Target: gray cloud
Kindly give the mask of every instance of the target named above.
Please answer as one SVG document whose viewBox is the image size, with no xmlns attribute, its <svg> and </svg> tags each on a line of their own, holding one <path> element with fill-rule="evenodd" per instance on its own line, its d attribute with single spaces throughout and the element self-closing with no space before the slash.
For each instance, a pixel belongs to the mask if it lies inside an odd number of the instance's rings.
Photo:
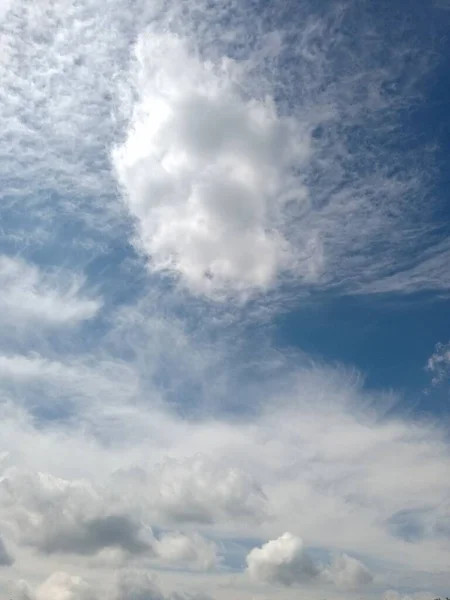
<svg viewBox="0 0 450 600">
<path fill-rule="evenodd" d="M 14 562 L 14 558 L 13 557 L 8 550 L 2 537 L 0 535 L 0 566 L 10 566 L 15 563 Z"/>
</svg>

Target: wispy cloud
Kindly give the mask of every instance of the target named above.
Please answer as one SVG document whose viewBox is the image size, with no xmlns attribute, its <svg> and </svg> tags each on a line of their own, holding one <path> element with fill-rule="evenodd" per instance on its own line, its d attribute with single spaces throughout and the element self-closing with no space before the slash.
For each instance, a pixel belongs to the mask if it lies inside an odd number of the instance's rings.
<svg viewBox="0 0 450 600">
<path fill-rule="evenodd" d="M 0 284 L 2 291 L 0 302 L 0 318 L 4 324 L 20 329 L 28 324 L 37 323 L 42 326 L 56 327 L 66 325 L 73 325 L 94 317 L 102 305 L 101 299 L 93 294 L 90 298 L 88 293 L 83 292 L 84 282 L 83 278 L 58 269 L 44 271 L 37 266 L 30 264 L 19 258 L 2 255 L 0 259 Z"/>
<path fill-rule="evenodd" d="M 431 374 L 432 380 L 431 379 L 433 385 L 437 385 L 449 377 L 450 373 L 450 342 L 446 344 L 441 342 L 439 342 L 436 346 L 433 354 L 429 358 L 427 362 L 426 369 Z"/>
</svg>

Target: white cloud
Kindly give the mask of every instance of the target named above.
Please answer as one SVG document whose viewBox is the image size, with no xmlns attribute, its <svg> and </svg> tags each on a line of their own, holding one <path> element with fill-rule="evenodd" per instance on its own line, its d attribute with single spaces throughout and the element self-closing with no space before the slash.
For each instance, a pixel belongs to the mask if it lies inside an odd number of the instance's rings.
<svg viewBox="0 0 450 600">
<path fill-rule="evenodd" d="M 154 575 L 147 570 L 139 569 L 119 569 L 111 580 L 102 585 L 88 583 L 84 578 L 61 571 L 55 571 L 42 583 L 34 589 L 24 580 L 14 581 L 12 588 L 12 600 L 19 600 L 213 600 L 210 596 L 202 593 L 178 592 L 164 593 Z"/>
<path fill-rule="evenodd" d="M 332 578 L 336 586 L 343 589 L 350 590 L 357 589 L 362 586 L 369 584 L 373 581 L 373 576 L 367 567 L 360 561 L 351 557 L 344 553 L 335 559 L 331 570 Z"/>
<path fill-rule="evenodd" d="M 296 28 L 296 66 L 287 90 L 281 73 L 270 67 L 271 50 L 258 54 L 244 43 L 243 60 L 231 60 L 221 39 L 212 53 L 207 32 L 202 39 L 187 18 L 171 5 L 155 24 L 139 36 L 129 82 L 133 103 L 125 140 L 113 148 L 112 159 L 126 205 L 136 222 L 136 244 L 148 258 L 150 270 L 170 274 L 195 293 L 223 299 L 235 294 L 245 297 L 294 279 L 301 287 L 343 285 L 354 292 L 390 290 L 406 291 L 448 286 L 448 278 L 436 277 L 448 251 L 439 241 L 430 245 L 426 254 L 434 264 L 432 270 L 426 260 L 412 260 L 412 250 L 424 242 L 424 233 L 415 226 L 415 214 L 422 202 L 426 177 L 417 167 L 417 159 L 404 152 L 396 174 L 392 171 L 390 153 L 379 139 L 401 138 L 397 112 L 415 103 L 417 83 L 426 69 L 426 58 L 423 53 L 414 74 L 406 67 L 416 50 L 406 47 L 396 48 L 386 62 L 375 57 L 370 45 L 351 48 L 344 35 L 337 38 L 331 33 L 345 14 L 343 8 L 315 18 L 306 13 L 301 26 Z M 352 128 L 377 131 L 373 144 L 356 145 Z M 278 32 L 275 53 L 281 62 L 285 48 L 283 32 Z M 373 43 L 384 43 L 372 27 L 361 23 Z M 393 81 L 405 83 L 395 94 L 385 93 Z M 273 101 L 280 89 L 289 96 L 283 104 Z M 351 76 L 334 56 L 350 61 Z"/>
<path fill-rule="evenodd" d="M 425 49 L 387 43 L 368 14 L 361 20 L 349 9 L 359 35 L 347 39 L 347 13 L 339 7 L 327 15 L 309 14 L 312 2 L 298 3 L 295 18 L 284 20 L 289 32 L 264 30 L 279 27 L 245 11 L 248 3 L 183 3 L 112 0 L 103 12 L 98 0 L 17 0 L 0 25 L 0 173 L 7 242 L 28 243 L 32 260 L 55 258 L 55 270 L 3 254 L 0 259 L 0 321 L 17 343 L 0 354 L 0 410 L 1 470 L 15 464 L 21 468 L 4 472 L 0 490 L 0 528 L 16 560 L 5 572 L 36 584 L 52 572 L 77 572 L 87 581 L 111 578 L 111 572 L 125 564 L 139 567 L 141 575 L 119 582 L 117 595 L 185 599 L 185 584 L 195 580 L 203 591 L 218 580 L 219 598 L 248 599 L 249 585 L 242 573 L 224 584 L 218 554 L 222 539 L 243 549 L 246 538 L 272 540 L 248 554 L 260 581 L 323 584 L 298 537 L 277 537 L 282 531 L 299 531 L 316 548 L 341 558 L 328 568 L 343 591 L 370 580 L 366 567 L 348 555 L 363 556 L 380 570 L 384 588 L 422 579 L 445 582 L 450 546 L 447 538 L 450 450 L 444 431 L 431 423 L 384 416 L 384 397 L 366 392 L 357 378 L 337 369 L 301 368 L 276 348 L 266 349 L 242 342 L 249 330 L 235 326 L 243 314 L 226 302 L 222 307 L 167 292 L 159 274 L 168 274 L 192 292 L 216 298 L 245 297 L 289 284 L 369 292 L 448 289 L 448 243 L 427 246 L 422 233 L 429 230 L 420 161 L 406 152 L 393 155 L 392 148 L 403 143 L 397 108 L 409 108 L 425 64 L 417 59 Z M 112 235 L 123 210 L 117 198 L 115 176 L 122 186 L 123 205 L 134 220 L 136 245 L 148 259 L 152 277 L 142 284 L 141 259 L 131 258 L 137 273 L 117 269 L 116 254 L 127 253 L 125 237 Z M 90 325 L 84 340 L 76 329 L 55 339 L 55 328 L 82 323 L 98 315 L 103 301 L 80 274 L 85 260 L 67 252 L 72 243 L 115 251 L 92 256 L 89 274 L 105 295 L 113 288 L 104 321 Z M 47 595 L 73 599 L 92 592 L 68 575 L 54 575 L 43 587 Z M 409 542 L 391 525 L 397 515 L 413 516 L 426 513 L 425 534 Z M 182 581 L 183 594 L 169 596 L 142 574 L 149 564 Z M 41 331 L 29 348 L 16 340 L 18 324 Z M 67 409 L 69 420 L 43 414 L 50 404 Z M 302 597 L 303 587 L 278 590 L 281 598 Z M 445 362 L 435 357 L 431 364 L 434 378 Z M 128 218 L 117 226 L 129 236 Z M 22 597 L 36 597 L 24 584 Z M 72 274 L 58 265 L 78 265 Z M 51 238 L 56 245 L 34 247 Z M 263 310 L 273 297 L 266 294 Z"/>
<path fill-rule="evenodd" d="M 58 233 L 65 237 L 63 243 L 71 243 L 66 229 L 68 216 L 79 222 L 90 222 L 99 230 L 108 227 L 114 205 L 107 151 L 118 125 L 111 116 L 114 104 L 112 89 L 127 58 L 128 32 L 133 38 L 133 15 L 120 0 L 112 5 L 107 17 L 108 25 L 97 15 L 97 2 L 89 0 L 62 0 L 55 2 L 47 0 L 31 5 L 27 1 L 19 0 L 14 3 L 14 10 L 6 11 L 1 22 L 0 69 L 0 96 L 2 107 L 0 143 L 2 194 L 3 206 L 13 218 L 5 235 L 28 245 L 37 238 L 52 239 Z M 83 243 L 94 243 L 90 235 Z"/>
<path fill-rule="evenodd" d="M 0 513 L 17 539 L 23 543 L 34 547 L 46 554 L 65 553 L 92 555 L 106 547 L 117 547 L 131 554 L 151 551 L 152 536 L 148 537 L 138 521 L 131 515 L 118 513 L 108 503 L 108 494 L 103 495 L 87 481 L 69 481 L 43 474 L 31 474 L 21 473 L 16 470 L 7 470 L 0 480 Z"/>
<path fill-rule="evenodd" d="M 215 461 L 201 455 L 181 460 L 167 458 L 152 471 L 148 473 L 142 470 L 118 473 L 117 480 L 119 488 L 127 483 L 155 489 L 154 504 L 160 519 L 174 523 L 210 524 L 227 521 L 260 523 L 269 517 L 269 509 L 267 499 L 257 482 L 241 468 L 227 466 L 221 461 Z"/>
<path fill-rule="evenodd" d="M 23 473 L 15 469 L 7 469 L 0 479 L 0 516 L 10 532 L 20 543 L 32 546 L 44 554 L 51 555 L 68 553 L 96 557 L 92 564 L 102 565 L 122 564 L 133 556 L 145 555 L 164 564 L 182 565 L 195 569 L 208 570 L 216 566 L 218 560 L 216 543 L 207 540 L 194 531 L 187 534 L 179 532 L 166 532 L 155 538 L 149 524 L 145 525 L 141 519 L 152 515 L 147 511 L 139 511 L 139 502 L 129 501 L 125 494 L 125 502 L 119 489 L 98 486 L 83 480 L 66 480 L 42 473 L 38 474 Z M 4 558 L 3 564 L 12 564 L 12 559 L 0 543 L 0 563 Z M 136 495 L 138 490 L 134 487 L 131 492 Z M 151 493 L 147 505 L 151 508 Z"/>
<path fill-rule="evenodd" d="M 253 548 L 246 558 L 248 574 L 253 581 L 284 585 L 289 586 L 307 581 L 318 576 L 319 570 L 306 552 L 302 539 L 290 533 L 285 533 L 277 539 L 269 541 L 260 548 Z"/>
<path fill-rule="evenodd" d="M 61 571 L 56 571 L 50 575 L 47 579 L 34 590 L 25 580 L 21 580 L 14 582 L 12 594 L 14 600 L 98 600 L 98 596 L 94 592 L 91 586 L 79 576 L 72 576 L 65 572 Z"/>
<path fill-rule="evenodd" d="M 120 571 L 117 576 L 116 583 L 116 589 L 112 600 L 212 600 L 210 596 L 205 594 L 195 594 L 184 592 L 173 592 L 169 594 L 164 594 L 153 577 L 146 571 L 136 569 L 132 570 L 129 569 Z"/>
<path fill-rule="evenodd" d="M 437 385 L 450 376 L 450 341 L 446 344 L 442 343 L 437 344 L 434 352 L 430 357 L 427 362 L 426 368 L 430 373 L 432 377 L 432 384 Z"/>
<path fill-rule="evenodd" d="M 147 572 L 135 570 L 133 571 L 124 571 L 119 573 L 117 577 L 117 590 L 113 600 L 164 600 L 164 595 L 156 583 Z"/>
<path fill-rule="evenodd" d="M 178 533 L 165 533 L 155 543 L 154 550 L 158 557 L 163 561 L 170 563 L 186 563 L 204 570 L 208 570 L 216 566 L 217 560 L 217 546 L 212 542 L 208 542 L 198 534 L 185 535 Z"/>
<path fill-rule="evenodd" d="M 36 600 L 97 600 L 97 597 L 90 585 L 81 578 L 77 576 L 72 576 L 64 572 L 55 572 L 42 584 L 38 588 L 36 592 Z"/>
<path fill-rule="evenodd" d="M 373 291 L 448 288 L 450 279 L 437 267 L 444 266 L 448 250 L 436 241 L 429 250 L 430 261 L 411 260 L 412 250 L 422 250 L 425 232 L 415 226 L 418 210 L 424 223 L 431 219 L 423 207 L 425 171 L 417 167 L 420 156 L 396 153 L 397 172 L 393 172 L 390 142 L 403 137 L 397 109 L 409 108 L 417 98 L 417 83 L 428 68 L 425 49 L 397 43 L 381 59 L 377 49 L 386 46 L 383 32 L 361 20 L 359 37 L 365 44 L 334 35 L 347 15 L 342 7 L 314 17 L 307 2 L 298 11 L 298 21 L 282 24 L 287 30 L 264 31 L 257 41 L 244 33 L 256 19 L 236 2 L 210 11 L 206 2 L 198 0 L 184 12 L 176 1 L 163 6 L 138 0 L 131 11 L 126 0 L 114 0 L 107 15 L 98 15 L 98 0 L 42 2 L 32 7 L 19 0 L 15 10 L 6 11 L 1 22 L 0 97 L 5 114 L 0 123 L 0 170 L 7 209 L 15 224 L 7 234 L 22 243 L 65 235 L 66 215 L 92 226 L 83 238 L 74 234 L 74 240 L 90 247 L 126 231 L 124 212 L 116 197 L 108 156 L 112 153 L 115 172 L 125 192 L 125 206 L 136 222 L 139 246 L 148 257 L 151 269 L 173 275 L 194 292 L 221 298 L 267 290 L 288 278 L 306 287 L 343 284 L 347 289 Z M 136 39 L 135 57 L 129 70 L 129 51 Z M 199 13 L 205 25 L 201 32 L 196 25 Z M 368 143 L 358 143 L 362 128 Z M 286 41 L 294 36 L 297 41 L 294 49 Z M 241 39 L 238 53 L 232 40 Z"/>
<path fill-rule="evenodd" d="M 263 582 L 287 586 L 291 586 L 295 584 L 304 584 L 314 580 L 318 582 L 332 582 L 338 589 L 353 590 L 372 582 L 373 576 L 365 565 L 360 561 L 344 553 L 335 557 L 331 566 L 325 566 L 312 560 L 304 546 L 302 539 L 290 533 L 286 533 L 276 539 L 267 542 L 260 548 L 253 548 L 247 556 L 247 571 L 251 580 L 255 582 Z"/>
<path fill-rule="evenodd" d="M 43 326 L 58 326 L 75 324 L 94 317 L 101 307 L 102 303 L 99 298 L 91 297 L 82 291 L 85 281 L 81 278 L 60 270 L 44 271 L 34 265 L 27 263 L 19 258 L 13 258 L 4 255 L 0 257 L 0 285 L 2 292 L 0 299 L 0 317 L 2 322 L 19 329 L 27 323 L 34 323 Z"/>
<path fill-rule="evenodd" d="M 277 116 L 273 101 L 268 97 L 265 101 L 245 100 L 239 89 L 234 64 L 228 60 L 217 66 L 190 53 L 186 44 L 176 35 L 152 33 L 140 39 L 136 49 L 138 104 L 135 108 L 126 142 L 113 153 L 114 162 L 131 214 L 137 218 L 140 245 L 148 256 L 152 270 L 174 272 L 194 291 L 210 295 L 269 288 L 292 261 L 288 243 L 276 228 L 283 190 L 289 179 L 289 169 L 294 153 L 299 164 L 309 155 L 309 140 L 306 134 L 295 145 L 290 122 Z"/>
<path fill-rule="evenodd" d="M 13 586 L 13 590 L 12 592 L 14 600 L 36 600 L 36 596 L 33 590 L 25 580 L 19 580 L 14 582 Z"/>
<path fill-rule="evenodd" d="M 64 362 L 47 358 L 35 352 L 28 355 L 14 354 L 0 356 L 0 392 L 16 404 L 28 407 L 37 414 L 58 414 L 63 417 L 75 418 L 82 413 L 85 420 L 90 421 L 89 413 L 96 413 L 106 400 L 111 404 L 123 403 L 126 398 L 133 399 L 139 394 L 139 380 L 134 371 L 121 360 L 105 360 L 97 363 L 94 369 L 90 364 L 89 357 L 64 357 Z"/>
</svg>

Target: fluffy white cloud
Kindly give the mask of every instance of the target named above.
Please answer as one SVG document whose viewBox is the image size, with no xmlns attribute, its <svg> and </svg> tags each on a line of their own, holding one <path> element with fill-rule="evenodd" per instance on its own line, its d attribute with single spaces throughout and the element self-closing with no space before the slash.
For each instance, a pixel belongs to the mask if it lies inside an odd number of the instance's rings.
<svg viewBox="0 0 450 600">
<path fill-rule="evenodd" d="M 209 459 L 201 454 L 192 458 L 183 460 L 167 459 L 158 466 L 154 473 L 154 483 L 158 492 L 156 503 L 162 517 L 170 521 L 183 523 L 187 522 L 205 524 L 229 520 L 241 520 L 259 522 L 268 519 L 268 506 L 267 499 L 257 482 L 241 468 L 230 467 L 223 463 Z"/>
<path fill-rule="evenodd" d="M 332 565 L 328 566 L 313 562 L 305 549 L 302 539 L 290 533 L 286 533 L 276 539 L 270 541 L 258 548 L 253 548 L 247 556 L 247 573 L 253 581 L 290 586 L 294 584 L 304 584 L 312 580 L 331 582 L 338 588 L 346 590 L 353 590 L 372 582 L 373 577 L 368 568 L 360 561 L 345 554 L 341 554 L 334 559 Z"/>
<path fill-rule="evenodd" d="M 36 592 L 36 600 L 97 600 L 97 597 L 90 585 L 80 577 L 76 576 L 72 576 L 64 572 L 55 572 L 41 585 L 38 588 Z"/>
<path fill-rule="evenodd" d="M 91 555 L 106 547 L 117 547 L 131 554 L 151 551 L 152 536 L 148 537 L 136 519 L 131 515 L 118 513 L 114 506 L 108 505 L 108 494 L 102 494 L 86 481 L 69 481 L 46 474 L 27 474 L 14 470 L 7 470 L 0 479 L 0 514 L 19 540 L 45 553 L 71 553 L 85 555 Z"/>
<path fill-rule="evenodd" d="M 196 593 L 182 592 L 173 592 L 166 594 L 161 590 L 153 574 L 146 570 L 138 569 L 119 569 L 114 577 L 103 586 L 90 584 L 81 577 L 72 575 L 63 571 L 55 571 L 41 584 L 34 589 L 24 580 L 14 582 L 12 590 L 12 600 L 212 600 L 209 595 Z"/>
<path fill-rule="evenodd" d="M 138 490 L 147 497 L 159 519 L 168 523 L 209 525 L 226 521 L 259 523 L 269 519 L 269 509 L 266 496 L 256 481 L 241 468 L 231 467 L 221 460 L 212 460 L 203 455 L 199 455 L 181 460 L 166 458 L 152 470 L 136 469 L 119 471 L 114 475 L 115 489 L 123 489 Z"/>
<path fill-rule="evenodd" d="M 72 576 L 65 572 L 61 571 L 56 571 L 50 575 L 47 579 L 34 590 L 26 581 L 20 580 L 14 583 L 12 592 L 13 600 L 98 600 L 98 596 L 94 592 L 91 586 L 79 576 Z"/>
<path fill-rule="evenodd" d="M 214 53 L 201 52 L 202 42 L 192 24 L 171 5 L 166 15 L 139 36 L 129 82 L 132 107 L 125 140 L 113 148 L 112 159 L 128 210 L 136 221 L 136 245 L 148 257 L 150 270 L 175 276 L 194 293 L 223 298 L 236 293 L 246 297 L 254 291 L 265 291 L 281 281 L 295 279 L 301 286 L 343 284 L 354 291 L 398 290 L 408 292 L 424 288 L 448 287 L 450 279 L 439 274 L 449 251 L 444 242 L 428 245 L 426 260 L 411 262 L 411 253 L 403 250 L 411 244 L 412 228 L 418 245 L 424 241 L 414 224 L 414 211 L 421 201 L 426 178 L 407 157 L 396 175 L 392 171 L 389 153 L 377 141 L 358 151 L 350 129 L 370 125 L 382 135 L 396 135 L 396 111 L 413 102 L 412 91 L 423 73 L 418 68 L 413 76 L 406 66 L 414 49 L 406 48 L 380 63 L 366 47 L 349 47 L 342 37 L 340 59 L 348 55 L 353 75 L 344 76 L 345 67 L 334 62 L 333 36 L 329 34 L 339 11 L 314 19 L 305 14 L 305 27 L 297 30 L 296 88 L 286 91 L 280 73 L 256 68 L 262 57 L 253 57 L 254 48 L 245 48 L 243 61 L 231 60 L 219 39 Z M 406 82 L 396 95 L 384 93 L 392 80 Z M 272 49 L 281 61 L 285 50 L 282 34 Z M 291 96 L 278 105 L 274 100 L 280 88 Z M 354 74 L 356 53 L 359 72 Z"/>
<path fill-rule="evenodd" d="M 19 329 L 26 323 L 32 322 L 40 325 L 57 326 L 75 324 L 95 316 L 102 304 L 101 299 L 90 297 L 82 291 L 84 283 L 83 279 L 60 270 L 44 271 L 33 265 L 27 263 L 21 259 L 1 255 L 0 260 L 0 286 L 2 290 L 0 297 L 0 317 L 3 322 Z"/>
<path fill-rule="evenodd" d="M 335 559 L 332 568 L 332 578 L 336 586 L 339 588 L 350 590 L 359 588 L 372 582 L 373 576 L 367 567 L 360 561 L 351 557 L 344 553 Z"/>
<path fill-rule="evenodd" d="M 318 576 L 319 570 L 305 550 L 302 539 L 287 532 L 277 539 L 269 541 L 260 548 L 253 548 L 247 556 L 247 571 L 252 580 L 258 582 L 265 582 L 290 586 L 296 583 L 302 583 Z"/>
<path fill-rule="evenodd" d="M 268 288 L 292 260 L 287 242 L 275 226 L 282 205 L 283 187 L 288 185 L 289 171 L 294 155 L 298 166 L 309 155 L 309 137 L 298 132 L 297 144 L 290 122 L 277 116 L 274 102 L 269 97 L 264 101 L 246 100 L 237 83 L 237 69 L 231 60 L 217 66 L 194 55 L 178 36 L 154 32 L 140 39 L 136 49 L 138 103 L 135 108 L 127 139 L 113 154 L 114 164 L 131 213 L 137 219 L 140 244 L 148 256 L 152 270 L 175 272 L 195 292 L 210 294 Z"/>
<path fill-rule="evenodd" d="M 259 548 L 253 548 L 246 557 L 248 574 L 253 581 L 290 586 L 294 584 L 303 584 L 313 580 L 329 581 L 334 583 L 337 588 L 352 590 L 372 582 L 373 576 L 362 562 L 345 554 L 336 557 L 330 567 L 314 562 L 305 549 L 302 539 L 288 532 L 274 540 L 271 540 Z"/>
<path fill-rule="evenodd" d="M 97 486 L 85 481 L 69 481 L 46 474 L 32 474 L 22 473 L 15 469 L 8 469 L 0 479 L 0 517 L 19 542 L 37 548 L 41 553 L 54 555 L 67 553 L 96 557 L 92 564 L 122 564 L 130 557 L 143 554 L 164 564 L 184 565 L 194 569 L 209 570 L 218 563 L 217 545 L 196 533 L 165 532 L 156 539 L 149 525 L 143 525 L 138 502 L 123 502 L 120 491 Z M 0 537 L 0 564 L 12 564 L 12 559 L 4 547 Z M 151 511 L 151 499 L 147 504 Z"/>
</svg>

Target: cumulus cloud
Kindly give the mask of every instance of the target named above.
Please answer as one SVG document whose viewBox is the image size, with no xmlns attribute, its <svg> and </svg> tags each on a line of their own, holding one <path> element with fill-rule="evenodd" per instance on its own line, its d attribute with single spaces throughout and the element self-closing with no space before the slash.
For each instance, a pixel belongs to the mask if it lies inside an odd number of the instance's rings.
<svg viewBox="0 0 450 600">
<path fill-rule="evenodd" d="M 263 582 L 288 586 L 296 584 L 303 584 L 312 580 L 332 582 L 338 588 L 349 590 L 357 589 L 372 582 L 373 577 L 368 568 L 360 561 L 345 554 L 337 555 L 331 565 L 327 566 L 314 562 L 305 549 L 302 539 L 290 533 L 285 533 L 280 537 L 250 551 L 246 558 L 248 575 L 255 582 Z"/>
<path fill-rule="evenodd" d="M 343 8 L 313 17 L 306 12 L 302 26 L 270 33 L 279 41 L 260 53 L 243 42 L 241 61 L 230 57 L 219 35 L 214 52 L 208 34 L 191 29 L 192 23 L 171 6 L 155 25 L 139 36 L 129 82 L 132 107 L 125 139 L 113 149 L 112 160 L 126 205 L 136 224 L 136 245 L 148 258 L 150 270 L 172 275 L 192 292 L 218 298 L 264 292 L 288 278 L 305 287 L 343 285 L 353 291 L 412 290 L 448 286 L 424 260 L 411 260 L 412 253 L 404 250 L 423 244 L 424 232 L 415 224 L 415 212 L 421 210 L 426 178 L 405 149 L 399 170 L 392 171 L 389 151 L 382 141 L 401 140 L 401 110 L 414 104 L 417 83 L 427 68 L 423 54 L 414 75 L 407 66 L 415 50 L 399 46 L 386 61 L 375 51 L 383 37 L 365 22 L 358 25 L 371 39 L 371 44 L 355 46 L 336 30 L 353 14 Z M 287 70 L 275 70 L 269 59 L 290 60 L 296 51 L 295 71 L 291 70 L 288 84 L 283 78 Z M 428 245 L 427 254 L 433 263 L 445 261 L 446 250 L 439 239 Z M 359 151 L 358 141 L 361 128 L 377 131 Z M 296 50 L 286 47 L 283 40 L 295 32 Z M 397 94 L 387 93 L 395 80 Z"/>
<path fill-rule="evenodd" d="M 306 552 L 302 539 L 287 532 L 278 538 L 268 542 L 260 548 L 253 548 L 247 556 L 247 570 L 250 577 L 253 581 L 284 585 L 289 586 L 311 580 L 319 575 L 319 570 Z"/>
<path fill-rule="evenodd" d="M 92 585 L 79 576 L 75 576 L 63 571 L 54 572 L 34 590 L 24 579 L 14 582 L 12 590 L 13 600 L 213 600 L 210 596 L 205 594 L 175 591 L 167 594 L 162 591 L 153 574 L 141 569 L 120 569 L 112 580 L 108 582 L 104 586 Z"/>
<path fill-rule="evenodd" d="M 151 551 L 151 542 L 139 523 L 128 514 L 118 514 L 109 508 L 107 494 L 103 495 L 87 481 L 69 481 L 42 473 L 36 474 L 21 473 L 15 469 L 6 471 L 0 481 L 0 511 L 20 541 L 48 554 L 61 553 L 71 553 L 85 555 L 91 555 L 106 547 L 117 547 L 131 554 Z"/>
<path fill-rule="evenodd" d="M 150 259 L 151 269 L 159 271 L 167 270 L 178 274 L 191 290 L 208 294 L 268 288 L 292 260 L 287 242 L 275 227 L 282 189 L 289 177 L 288 169 L 295 154 L 299 164 L 309 154 L 309 141 L 307 135 L 294 144 L 290 122 L 277 116 L 274 102 L 268 97 L 264 102 L 245 100 L 237 84 L 233 62 L 224 60 L 219 66 L 203 60 L 189 52 L 188 45 L 175 35 L 153 33 L 140 39 L 136 49 L 139 102 L 135 108 L 127 139 L 113 154 L 114 164 L 125 193 L 127 205 L 138 224 L 140 244 Z"/>
<path fill-rule="evenodd" d="M 356 589 L 360 587 L 368 584 L 373 581 L 373 576 L 367 567 L 360 561 L 345 554 L 345 553 L 335 558 L 331 571 L 332 579 L 337 587 L 348 590 Z"/>
<path fill-rule="evenodd" d="M 2 289 L 0 300 L 0 317 L 4 323 L 20 328 L 25 323 L 37 323 L 42 326 L 59 326 L 75 324 L 90 319 L 96 315 L 102 304 L 100 298 L 90 297 L 83 292 L 84 280 L 62 270 L 45 271 L 19 258 L 13 258 L 4 255 L 0 257 L 0 285 Z"/>
<path fill-rule="evenodd" d="M 115 473 L 112 480 L 114 488 L 118 490 L 128 487 L 134 495 L 138 489 L 141 497 L 146 498 L 145 505 L 151 507 L 158 519 L 169 524 L 186 524 L 209 525 L 228 522 L 244 522 L 261 523 L 270 517 L 268 501 L 257 481 L 242 469 L 228 466 L 221 460 L 212 460 L 201 454 L 180 460 L 167 457 L 153 469 L 134 468 L 122 470 Z"/>
<path fill-rule="evenodd" d="M 216 566 L 218 559 L 218 549 L 215 543 L 207 540 L 197 533 L 165 532 L 156 539 L 150 526 L 143 524 L 138 502 L 123 502 L 120 493 L 106 487 L 95 486 L 87 481 L 80 480 L 70 481 L 44 474 L 21 473 L 16 469 L 7 469 L 0 480 L 0 516 L 20 542 L 33 547 L 45 554 L 77 554 L 83 556 L 95 556 L 94 564 L 122 564 L 131 556 L 145 555 L 164 564 L 173 564 L 201 570 L 208 570 Z M 1 545 L 4 564 L 10 564 L 12 560 Z M 151 511 L 151 499 L 147 504 Z M 133 489 L 134 495 L 139 490 Z"/>
<path fill-rule="evenodd" d="M 45 1 L 31 8 L 25 0 L 3 13 L 0 98 L 4 107 L 0 141 L 1 168 L 6 210 L 14 224 L 12 237 L 23 242 L 37 236 L 46 240 L 56 232 L 64 236 L 65 214 L 96 227 L 86 232 L 85 247 L 95 247 L 104 233 L 107 239 L 127 230 L 115 191 L 115 175 L 124 193 L 124 205 L 136 224 L 136 245 L 147 255 L 151 270 L 172 274 L 193 292 L 221 298 L 267 290 L 288 277 L 307 287 L 340 284 L 354 290 L 443 288 L 449 285 L 448 277 L 437 277 L 448 252 L 438 241 L 427 245 L 435 268 L 420 260 L 411 260 L 411 250 L 421 250 L 426 229 L 417 227 L 417 212 L 424 223 L 432 219 L 423 204 L 425 174 L 416 155 L 411 157 L 402 137 L 401 110 L 415 103 L 420 78 L 429 70 L 425 50 L 400 43 L 386 45 L 382 29 L 370 13 L 359 15 L 358 26 L 363 43 L 348 37 L 346 28 L 356 18 L 350 5 L 319 13 L 307 2 L 299 8 L 296 20 L 251 14 L 245 6 L 217 1 L 213 11 L 201 0 L 184 9 L 169 1 L 163 7 L 138 0 L 131 11 L 126 0 L 114 0 L 107 15 L 98 16 L 97 0 L 69 1 L 62 3 Z M 252 36 L 256 19 L 261 35 Z M 392 169 L 392 152 L 395 156 L 397 169 Z M 205 27 L 197 27 L 200 13 Z"/>
<path fill-rule="evenodd" d="M 137 483 L 154 486 L 156 493 L 154 498 L 155 506 L 161 518 L 170 522 L 181 523 L 211 524 L 230 520 L 235 521 L 250 521 L 256 523 L 266 520 L 269 516 L 269 509 L 266 496 L 256 481 L 241 468 L 227 466 L 221 461 L 214 461 L 201 454 L 184 460 L 179 460 L 167 458 L 157 466 L 155 470 L 148 475 L 141 471 L 134 471 L 119 474 L 119 481 L 132 477 Z"/>
<path fill-rule="evenodd" d="M 50 575 L 47 579 L 34 590 L 25 580 L 20 580 L 14 583 L 13 588 L 13 600 L 98 600 L 98 596 L 90 585 L 79 576 L 74 576 L 62 571 L 56 571 Z"/>
<path fill-rule="evenodd" d="M 97 600 L 97 597 L 90 585 L 80 577 L 76 576 L 72 576 L 64 572 L 55 572 L 42 584 L 38 588 L 36 592 L 36 600 Z"/>
</svg>

